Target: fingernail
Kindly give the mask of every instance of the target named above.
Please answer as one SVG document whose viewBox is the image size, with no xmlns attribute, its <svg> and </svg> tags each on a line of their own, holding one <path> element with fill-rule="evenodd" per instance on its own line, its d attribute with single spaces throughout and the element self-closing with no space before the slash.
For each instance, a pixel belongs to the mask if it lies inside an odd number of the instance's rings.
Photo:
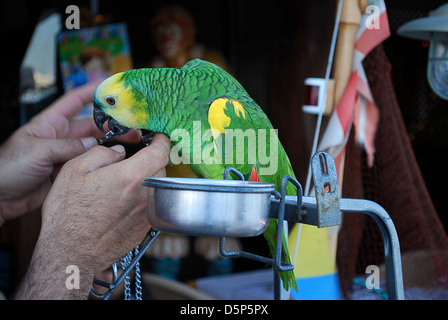
<svg viewBox="0 0 448 320">
<path fill-rule="evenodd" d="M 125 149 L 122 145 L 116 144 L 118 145 L 114 145 L 110 148 L 112 149 L 119 153 L 120 154 L 125 154 Z"/>
<path fill-rule="evenodd" d="M 92 137 L 85 137 L 87 138 L 82 138 L 80 139 L 82 143 L 86 150 L 88 150 L 94 146 L 97 145 L 97 141 L 96 138 Z"/>
</svg>

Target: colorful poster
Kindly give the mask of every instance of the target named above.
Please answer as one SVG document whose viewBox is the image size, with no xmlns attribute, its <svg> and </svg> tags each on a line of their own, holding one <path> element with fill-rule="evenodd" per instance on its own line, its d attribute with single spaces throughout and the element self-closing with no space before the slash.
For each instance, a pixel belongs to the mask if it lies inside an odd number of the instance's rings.
<svg viewBox="0 0 448 320">
<path fill-rule="evenodd" d="M 68 91 L 74 88 L 98 79 L 103 79 L 116 73 L 128 70 L 132 68 L 132 61 L 127 29 L 126 24 L 122 23 L 73 30 L 62 31 L 58 36 L 58 51 L 64 91 Z M 79 116 L 91 116 L 91 110 L 87 106 Z"/>
</svg>

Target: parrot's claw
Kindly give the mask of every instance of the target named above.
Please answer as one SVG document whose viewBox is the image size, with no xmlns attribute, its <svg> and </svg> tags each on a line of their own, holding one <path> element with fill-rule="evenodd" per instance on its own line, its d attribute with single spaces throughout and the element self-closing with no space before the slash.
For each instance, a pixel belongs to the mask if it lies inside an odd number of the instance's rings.
<svg viewBox="0 0 448 320">
<path fill-rule="evenodd" d="M 101 145 L 105 144 L 107 142 L 111 141 L 117 137 L 118 135 L 111 131 L 109 131 L 106 135 L 98 140 L 98 143 Z"/>
<path fill-rule="evenodd" d="M 152 131 L 151 131 L 147 134 L 142 136 L 141 139 L 142 143 L 143 143 L 147 146 L 149 146 L 151 143 L 153 139 L 156 134 L 156 132 Z"/>
</svg>

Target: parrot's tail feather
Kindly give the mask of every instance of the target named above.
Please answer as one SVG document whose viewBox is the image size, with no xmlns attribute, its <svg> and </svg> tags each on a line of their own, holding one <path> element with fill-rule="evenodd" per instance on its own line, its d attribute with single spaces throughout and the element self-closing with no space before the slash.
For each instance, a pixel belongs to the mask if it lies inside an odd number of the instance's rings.
<svg viewBox="0 0 448 320">
<path fill-rule="evenodd" d="M 278 221 L 275 219 L 271 219 L 268 228 L 264 234 L 269 246 L 270 252 L 272 257 L 275 257 L 276 253 L 276 236 L 271 236 L 276 234 L 277 227 Z M 298 288 L 295 275 L 293 270 L 291 271 L 278 271 L 279 276 L 282 281 L 283 287 L 285 290 L 289 290 L 291 288 L 297 291 Z M 285 236 L 283 233 L 282 240 L 282 252 L 281 256 L 282 262 L 286 263 L 291 264 L 291 260 L 289 254 Z"/>
</svg>

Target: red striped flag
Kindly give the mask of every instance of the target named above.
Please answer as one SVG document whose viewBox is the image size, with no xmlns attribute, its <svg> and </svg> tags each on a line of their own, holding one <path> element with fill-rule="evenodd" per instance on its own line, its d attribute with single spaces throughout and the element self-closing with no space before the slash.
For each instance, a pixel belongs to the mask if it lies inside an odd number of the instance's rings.
<svg viewBox="0 0 448 320">
<path fill-rule="evenodd" d="M 329 121 L 318 148 L 320 150 L 324 150 L 331 154 L 335 159 L 336 168 L 339 178 L 342 178 L 339 176 L 342 157 L 344 153 L 345 147 L 353 121 L 353 116 L 355 111 L 355 107 L 357 96 L 358 71 L 355 69 L 342 95 L 338 104 L 329 120 Z"/>
<path fill-rule="evenodd" d="M 363 66 L 362 62 L 366 55 L 378 45 L 391 35 L 384 0 L 371 1 L 363 15 L 357 32 L 353 60 L 353 73 L 337 106 L 330 119 L 322 138 L 318 149 L 327 151 L 335 158 L 338 174 L 350 130 L 352 124 L 354 124 L 357 141 L 365 148 L 367 154 L 369 167 L 373 166 L 375 150 L 374 142 L 379 116 L 379 112 L 371 93 Z"/>
</svg>

